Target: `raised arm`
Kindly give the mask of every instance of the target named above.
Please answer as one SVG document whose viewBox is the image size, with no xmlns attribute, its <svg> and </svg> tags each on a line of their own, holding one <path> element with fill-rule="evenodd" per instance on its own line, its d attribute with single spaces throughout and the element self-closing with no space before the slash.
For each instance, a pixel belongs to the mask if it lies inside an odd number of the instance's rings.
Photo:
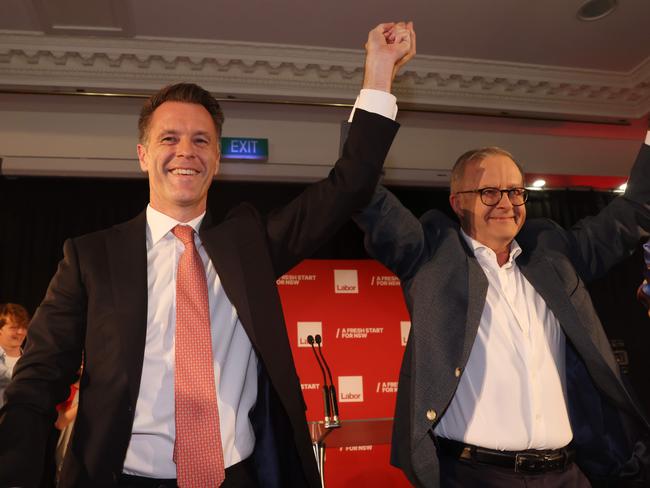
<svg viewBox="0 0 650 488">
<path fill-rule="evenodd" d="M 342 155 L 327 178 L 309 186 L 302 194 L 287 205 L 270 214 L 265 223 L 276 274 L 281 275 L 300 261 L 312 253 L 346 221 L 356 211 L 360 210 L 369 202 L 380 175 L 384 160 L 398 128 L 398 124 L 393 121 L 395 110 L 374 110 L 372 100 L 369 105 L 358 104 Z M 412 23 L 381 24 L 370 31 L 366 45 L 366 53 L 364 87 L 373 89 L 386 95 L 391 89 L 393 79 L 398 69 L 415 54 L 414 33 Z"/>
<path fill-rule="evenodd" d="M 365 234 L 365 247 L 369 254 L 387 267 L 403 280 L 410 278 L 424 262 L 432 256 L 432 243 L 436 241 L 436 233 L 440 231 L 433 225 L 427 225 L 427 231 L 419 220 L 390 192 L 380 184 L 376 189 L 370 204 L 361 212 L 352 217 L 355 222 Z"/>
<path fill-rule="evenodd" d="M 390 93 L 393 81 L 400 68 L 406 64 L 416 53 L 416 37 L 412 22 L 406 23 L 388 23 L 380 24 L 369 32 L 368 39 L 365 45 L 366 53 L 363 88 L 378 90 Z"/>
<path fill-rule="evenodd" d="M 567 238 L 571 249 L 571 258 L 583 279 L 588 282 L 604 274 L 616 263 L 633 253 L 641 239 L 648 236 L 650 232 L 650 147 L 647 143 L 650 139 L 650 134 L 639 151 L 635 164 L 632 169 L 625 194 L 617 198 L 596 216 L 584 219 L 577 223 L 570 231 Z"/>
</svg>

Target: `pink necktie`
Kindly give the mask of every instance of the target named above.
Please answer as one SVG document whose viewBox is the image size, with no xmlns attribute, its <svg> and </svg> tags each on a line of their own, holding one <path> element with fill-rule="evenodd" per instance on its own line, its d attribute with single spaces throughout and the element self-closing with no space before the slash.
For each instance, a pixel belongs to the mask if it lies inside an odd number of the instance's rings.
<svg viewBox="0 0 650 488">
<path fill-rule="evenodd" d="M 188 225 L 177 225 L 171 232 L 184 243 L 185 249 L 180 258 L 176 280 L 175 382 L 175 418 L 176 434 L 174 452 L 177 474 L 177 483 L 180 488 L 217 488 L 225 478 L 224 462 L 220 430 L 213 361 L 207 284 L 204 267 L 194 243 L 194 230 Z"/>
</svg>

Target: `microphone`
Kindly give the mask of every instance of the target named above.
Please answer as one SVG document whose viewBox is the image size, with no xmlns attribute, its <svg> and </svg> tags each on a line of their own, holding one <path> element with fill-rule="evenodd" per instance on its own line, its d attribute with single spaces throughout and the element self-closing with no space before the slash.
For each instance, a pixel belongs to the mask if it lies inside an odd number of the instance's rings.
<svg viewBox="0 0 650 488">
<path fill-rule="evenodd" d="M 318 364 L 323 376 L 324 381 L 323 386 L 324 410 L 324 418 L 325 426 L 328 427 L 330 423 L 331 415 L 329 396 L 329 389 L 327 383 L 327 378 L 322 364 L 316 351 L 314 344 L 314 338 L 312 335 L 308 335 L 307 340 L 311 347 Z"/>
<path fill-rule="evenodd" d="M 317 334 L 315 337 L 315 341 L 318 346 L 318 351 L 327 371 L 330 380 L 329 393 L 331 405 L 332 417 L 332 422 L 331 427 L 340 427 L 339 417 L 339 413 L 337 395 L 332 376 L 330 369 L 324 357 L 321 346 L 322 340 L 321 336 Z"/>
</svg>

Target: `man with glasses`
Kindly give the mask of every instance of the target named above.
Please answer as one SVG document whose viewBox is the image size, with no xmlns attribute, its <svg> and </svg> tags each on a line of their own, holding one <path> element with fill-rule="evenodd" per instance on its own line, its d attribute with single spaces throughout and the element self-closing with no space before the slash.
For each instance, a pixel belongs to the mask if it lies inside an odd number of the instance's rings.
<svg viewBox="0 0 650 488">
<path fill-rule="evenodd" d="M 650 132 L 632 171 L 625 195 L 616 199 L 596 217 L 585 219 L 567 231 L 546 218 L 525 222 L 527 193 L 521 168 L 508 152 L 494 146 L 470 151 L 460 157 L 452 170 L 450 203 L 461 225 L 434 209 L 417 219 L 387 190 L 379 186 L 371 203 L 355 220 L 365 232 L 367 250 L 400 277 L 412 323 L 401 369 L 390 462 L 402 469 L 416 487 L 590 486 L 586 475 L 593 479 L 647 476 L 648 450 L 635 442 L 650 431 L 648 421 L 623 386 L 613 354 L 584 284 L 603 274 L 617 262 L 631 253 L 650 227 Z"/>
</svg>

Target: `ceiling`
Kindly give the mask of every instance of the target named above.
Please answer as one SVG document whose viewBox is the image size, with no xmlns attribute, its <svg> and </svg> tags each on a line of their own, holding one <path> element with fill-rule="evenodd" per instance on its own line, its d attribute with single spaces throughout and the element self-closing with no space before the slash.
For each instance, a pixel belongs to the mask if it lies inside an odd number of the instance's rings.
<svg viewBox="0 0 650 488">
<path fill-rule="evenodd" d="M 348 100 L 361 83 L 363 56 L 361 50 L 369 28 L 382 21 L 406 19 L 415 21 L 418 55 L 395 85 L 400 98 L 414 108 L 479 113 L 501 112 L 584 119 L 633 119 L 645 116 L 650 110 L 650 0 L 619 0 L 614 13 L 598 21 L 580 22 L 575 15 L 584 0 L 520 0 L 388 1 L 358 2 L 335 0 L 324 2 L 292 0 L 187 0 L 183 2 L 164 0 L 3 0 L 3 14 L 0 18 L 0 89 L 90 90 L 147 92 L 175 79 L 193 79 L 222 96 L 292 100 L 331 101 Z"/>
</svg>

